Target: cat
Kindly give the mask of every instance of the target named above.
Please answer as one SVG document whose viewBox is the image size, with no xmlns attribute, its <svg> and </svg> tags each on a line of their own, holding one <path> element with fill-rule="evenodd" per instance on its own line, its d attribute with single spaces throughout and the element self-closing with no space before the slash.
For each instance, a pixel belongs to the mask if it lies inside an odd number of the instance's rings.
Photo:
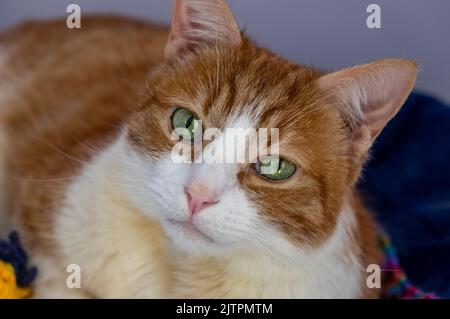
<svg viewBox="0 0 450 319">
<path fill-rule="evenodd" d="M 398 111 L 413 88 L 417 74 L 417 65 L 409 60 L 387 59 L 328 73 L 286 60 L 251 41 L 239 28 L 226 0 L 175 0 L 171 28 L 120 17 L 84 17 L 81 30 L 67 30 L 63 21 L 27 22 L 0 35 L 0 107 L 2 198 L 2 213 L 20 233 L 39 273 L 34 288 L 34 298 L 377 298 L 381 289 L 368 289 L 366 265 L 381 263 L 383 256 L 377 245 L 376 225 L 355 187 L 372 143 L 386 124 Z M 267 165 L 267 159 L 261 158 L 251 163 L 174 163 L 171 153 L 178 140 L 171 138 L 174 127 L 186 128 L 194 135 L 199 127 L 191 126 L 200 121 L 205 128 L 279 128 L 279 160 L 273 174 L 262 174 L 261 165 Z M 66 268 L 74 263 L 81 269 L 80 288 L 68 289 Z M 218 141 L 204 141 L 202 152 Z"/>
</svg>

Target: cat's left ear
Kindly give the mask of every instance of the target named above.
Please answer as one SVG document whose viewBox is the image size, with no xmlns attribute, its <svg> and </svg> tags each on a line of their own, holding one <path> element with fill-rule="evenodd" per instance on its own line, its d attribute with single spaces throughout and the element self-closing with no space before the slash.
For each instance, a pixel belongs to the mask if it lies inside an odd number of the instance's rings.
<svg viewBox="0 0 450 319">
<path fill-rule="evenodd" d="M 346 119 L 352 132 L 353 146 L 358 155 L 364 155 L 387 123 L 399 110 L 404 103 L 414 86 L 417 75 L 417 66 L 413 61 L 396 59 L 387 59 L 342 70 L 322 76 L 318 81 L 319 87 L 323 94 L 332 98 Z"/>
<path fill-rule="evenodd" d="M 185 52 L 194 51 L 197 47 L 208 45 L 213 46 L 218 45 L 235 46 L 241 43 L 241 34 L 237 23 L 228 5 L 226 0 L 175 0 L 173 12 L 171 33 L 165 50 L 165 54 L 166 58 L 170 59 L 182 56 Z"/>
</svg>

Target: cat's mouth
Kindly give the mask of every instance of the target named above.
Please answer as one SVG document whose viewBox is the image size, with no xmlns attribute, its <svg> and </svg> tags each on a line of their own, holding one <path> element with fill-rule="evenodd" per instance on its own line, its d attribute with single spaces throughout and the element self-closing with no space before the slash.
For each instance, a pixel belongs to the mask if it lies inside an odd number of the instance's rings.
<svg viewBox="0 0 450 319">
<path fill-rule="evenodd" d="M 195 237 L 199 238 L 199 237 L 207 241 L 212 243 L 215 242 L 212 238 L 199 229 L 193 224 L 191 220 L 187 221 L 178 221 L 170 218 L 166 220 L 168 221 L 170 225 L 174 227 L 191 237 Z"/>
</svg>

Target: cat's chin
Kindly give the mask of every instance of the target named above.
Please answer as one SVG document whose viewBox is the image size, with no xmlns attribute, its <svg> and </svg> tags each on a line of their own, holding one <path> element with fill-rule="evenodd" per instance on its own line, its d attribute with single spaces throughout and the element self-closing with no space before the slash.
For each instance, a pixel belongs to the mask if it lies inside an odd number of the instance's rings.
<svg viewBox="0 0 450 319">
<path fill-rule="evenodd" d="M 198 229 L 191 222 L 181 222 L 169 219 L 164 221 L 164 227 L 167 234 L 175 246 L 177 248 L 191 255 L 215 255 L 225 247 L 206 234 Z"/>
</svg>

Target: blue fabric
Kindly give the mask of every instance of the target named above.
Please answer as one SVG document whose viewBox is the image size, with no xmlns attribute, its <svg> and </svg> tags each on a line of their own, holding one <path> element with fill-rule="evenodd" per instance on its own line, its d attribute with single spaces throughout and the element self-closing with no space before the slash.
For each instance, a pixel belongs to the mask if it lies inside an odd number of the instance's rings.
<svg viewBox="0 0 450 319">
<path fill-rule="evenodd" d="M 412 283 L 429 292 L 434 292 L 443 297 L 450 298 L 450 106 L 423 94 L 413 93 L 400 112 L 388 125 L 376 141 L 372 150 L 372 157 L 365 169 L 359 186 L 367 202 L 375 212 L 378 220 L 385 228 L 398 252 L 400 262 Z"/>
<path fill-rule="evenodd" d="M 19 236 L 16 232 L 12 232 L 7 240 L 0 240 L 0 260 L 1 260 L 12 265 L 15 271 L 16 278 L 18 286 L 23 287 L 28 287 L 35 278 L 37 274 L 37 268 L 35 267 L 28 268 L 28 257 L 25 251 L 22 247 Z"/>
</svg>

